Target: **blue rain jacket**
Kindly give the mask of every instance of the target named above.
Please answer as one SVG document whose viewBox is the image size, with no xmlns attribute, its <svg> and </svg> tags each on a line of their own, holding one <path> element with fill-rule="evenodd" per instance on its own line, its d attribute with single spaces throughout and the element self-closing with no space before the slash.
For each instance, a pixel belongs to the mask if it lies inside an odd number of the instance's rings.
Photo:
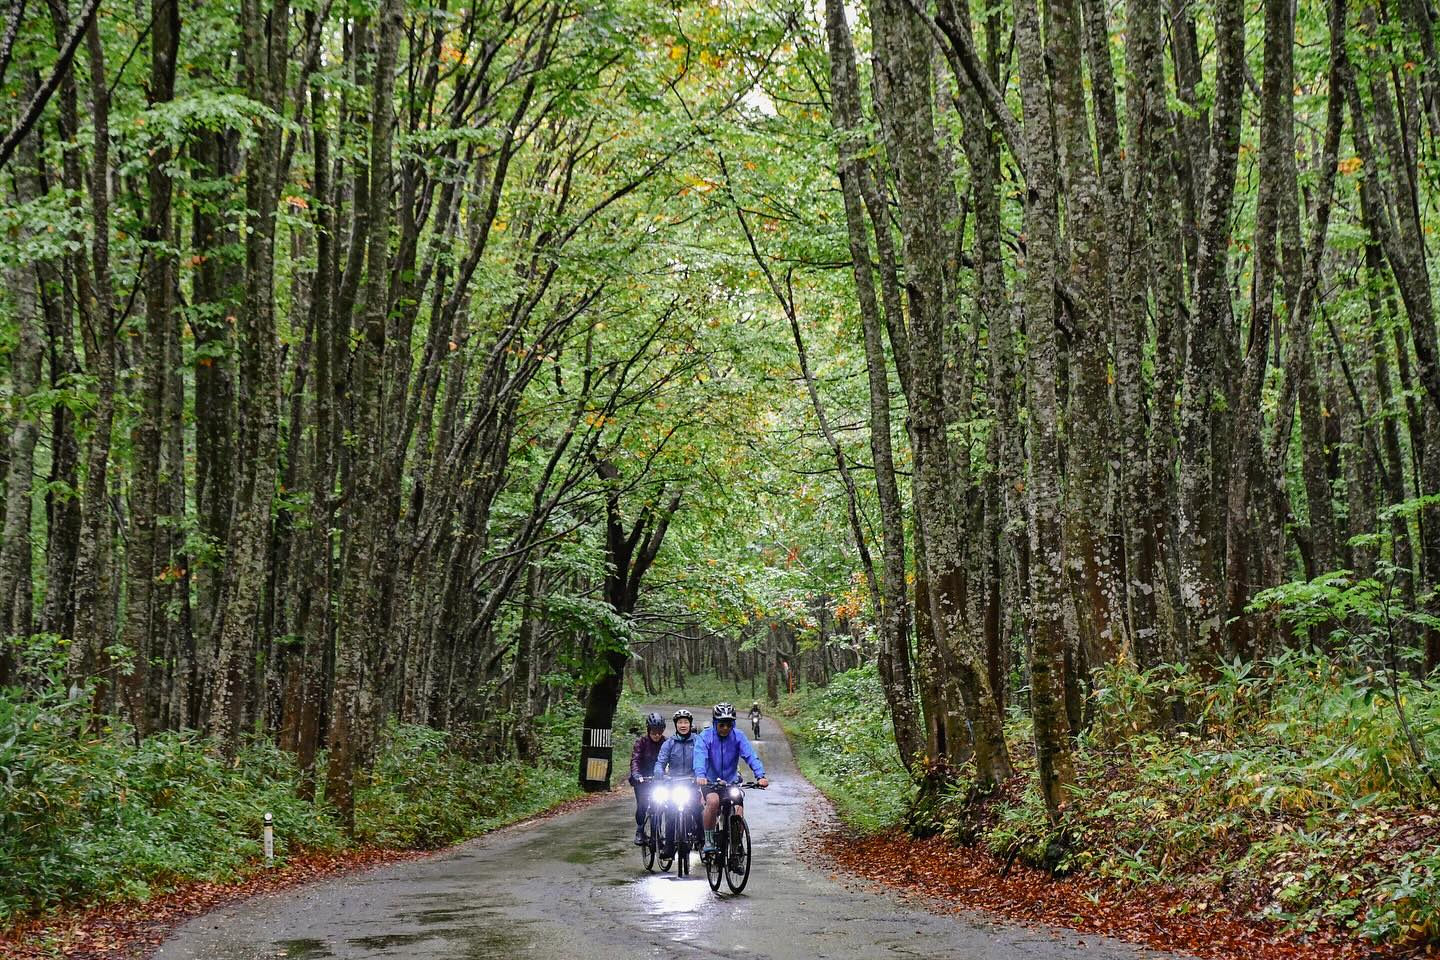
<svg viewBox="0 0 1440 960">
<path fill-rule="evenodd" d="M 697 738 L 693 758 L 693 772 L 698 777 L 703 777 L 712 782 L 721 780 L 733 782 L 738 779 L 738 763 L 741 758 L 745 760 L 757 779 L 765 776 L 763 766 L 750 741 L 736 726 L 727 737 L 720 737 L 715 726 L 706 728 Z"/>
<path fill-rule="evenodd" d="M 671 776 L 684 776 L 689 774 L 693 767 L 693 756 L 698 736 L 693 732 L 683 737 L 678 734 L 670 736 L 661 747 L 653 772 L 655 776 L 664 776 L 667 772 Z"/>
</svg>

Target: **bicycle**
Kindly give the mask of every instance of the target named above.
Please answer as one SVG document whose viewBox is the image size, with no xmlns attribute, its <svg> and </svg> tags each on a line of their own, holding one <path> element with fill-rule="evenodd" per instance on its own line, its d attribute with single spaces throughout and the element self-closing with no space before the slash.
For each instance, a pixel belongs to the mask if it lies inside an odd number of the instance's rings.
<svg viewBox="0 0 1440 960">
<path fill-rule="evenodd" d="M 659 842 L 658 838 L 663 818 L 663 803 L 659 803 L 660 798 L 656 795 L 664 788 L 656 787 L 651 790 L 648 803 L 642 824 L 642 841 L 640 848 L 643 865 L 647 871 L 653 872 Z M 657 778 L 636 777 L 635 786 L 649 782 Z"/>
<path fill-rule="evenodd" d="M 755 714 L 751 714 L 752 732 L 752 736 L 758 739 L 760 735 L 760 716 Z"/>
<path fill-rule="evenodd" d="M 662 807 L 662 817 L 660 829 L 661 844 L 664 837 L 670 837 L 674 842 L 672 857 L 665 857 L 662 849 L 660 861 L 660 870 L 669 870 L 673 859 L 677 876 L 688 876 L 690 872 L 690 856 L 698 842 L 699 814 L 698 792 L 693 777 L 668 777 L 663 786 L 656 788 L 654 801 Z"/>
<path fill-rule="evenodd" d="M 719 780 L 715 784 L 722 799 L 715 832 L 717 851 L 703 855 L 710 889 L 718 892 L 722 878 L 732 893 L 741 893 L 748 882 L 751 866 L 751 839 L 745 817 L 734 809 L 743 805 L 745 788 L 763 789 L 754 781 L 728 783 Z"/>
</svg>

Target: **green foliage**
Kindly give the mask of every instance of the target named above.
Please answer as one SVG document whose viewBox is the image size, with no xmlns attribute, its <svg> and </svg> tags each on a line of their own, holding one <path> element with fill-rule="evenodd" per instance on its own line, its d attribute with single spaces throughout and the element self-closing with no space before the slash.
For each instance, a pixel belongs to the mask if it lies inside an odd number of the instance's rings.
<svg viewBox="0 0 1440 960">
<path fill-rule="evenodd" d="M 1402 604 L 1395 588 L 1395 579 L 1405 574 L 1383 563 L 1379 574 L 1388 582 L 1375 578 L 1362 578 L 1347 570 L 1329 572 L 1312 580 L 1287 583 L 1258 593 L 1249 607 L 1253 611 L 1274 611 L 1292 630 L 1297 638 L 1302 640 L 1313 632 L 1325 635 L 1332 648 L 1341 652 L 1353 662 L 1366 660 L 1395 662 L 1398 657 L 1415 658 L 1412 650 L 1400 649 L 1400 639 L 1409 629 L 1440 628 L 1440 621 L 1423 610 L 1409 608 Z"/>
<path fill-rule="evenodd" d="M 91 730 L 88 695 L 72 700 L 56 685 L 40 695 L 0 689 L 0 924 L 27 913 L 109 899 L 140 899 L 186 880 L 227 880 L 247 872 L 261 856 L 263 813 L 274 814 L 276 857 L 283 859 L 302 849 L 337 849 L 349 845 L 327 806 L 299 797 L 300 775 L 291 758 L 264 737 L 246 743 L 233 763 L 222 761 L 209 742 L 191 733 L 158 733 L 137 743 L 132 729 L 122 724 Z M 375 845 L 427 849 L 464 839 L 543 810 L 576 794 L 573 765 L 577 716 L 571 708 L 535 720 L 544 760 L 537 768 L 513 762 L 485 763 L 469 759 L 460 739 L 420 726 L 391 726 L 372 772 L 357 792 L 356 842 Z"/>
<path fill-rule="evenodd" d="M 223 879 L 232 877 L 259 854 L 263 813 L 274 813 L 278 855 L 283 856 L 299 845 L 337 847 L 342 840 L 327 811 L 296 798 L 297 774 L 288 757 L 263 740 L 246 745 L 233 765 L 222 762 L 194 735 L 165 733 L 145 738 L 137 748 L 129 727 L 108 727 L 97 733 L 87 731 L 88 698 L 68 699 L 58 689 L 40 697 L 21 698 L 12 691 L 0 692 L 0 921 L 25 911 L 105 898 L 139 898 L 182 879 Z"/>
<path fill-rule="evenodd" d="M 1025 785 L 994 803 L 976 804 L 962 782 L 943 802 L 934 819 L 955 838 L 982 842 L 999 857 L 1018 857 L 1054 870 L 1081 869 L 1129 883 L 1169 883 L 1192 890 L 1193 898 L 1310 929 L 1333 922 L 1385 941 L 1440 936 L 1440 869 L 1435 850 L 1440 824 L 1429 782 L 1413 762 L 1384 678 L 1317 654 L 1291 652 L 1255 665 L 1223 665 L 1206 684 L 1192 671 L 1167 665 L 1139 674 L 1115 666 L 1099 676 L 1095 721 L 1080 740 L 1075 756 L 1078 784 L 1059 830 L 1051 825 L 1029 770 L 1028 725 L 1017 721 L 1008 730 Z M 1407 677 L 1399 680 L 1411 728 L 1428 756 L 1440 753 L 1440 691 Z M 1164 719 L 1182 701 L 1188 708 L 1188 724 L 1167 729 Z M 1052 841 L 1064 837 L 1065 849 L 1058 857 Z"/>
<path fill-rule="evenodd" d="M 627 689 L 621 707 L 630 706 L 637 717 L 640 712 L 639 707 L 651 703 L 685 705 L 694 710 L 698 706 L 708 711 L 715 703 L 726 701 L 736 704 L 738 708 L 746 706 L 751 698 L 751 685 L 747 682 L 737 683 L 733 680 L 723 679 L 712 673 L 702 673 L 685 678 L 683 687 L 678 685 L 659 687 L 653 696 L 646 694 L 642 688 L 632 691 Z M 757 697 L 763 701 L 765 695 L 765 681 L 761 676 L 755 687 Z M 639 670 L 632 666 L 632 678 L 639 681 Z M 617 711 L 617 726 L 625 715 Z M 703 719 L 697 713 L 697 720 Z"/>
<path fill-rule="evenodd" d="M 893 729 L 876 667 L 872 664 L 836 675 L 828 687 L 799 692 L 785 699 L 781 709 L 801 771 L 834 803 L 844 822 L 868 832 L 901 823 L 915 794 L 914 787 L 895 747 Z"/>
<path fill-rule="evenodd" d="M 385 746 L 365 785 L 356 790 L 356 838 L 365 843 L 388 847 L 429 849 L 444 846 L 481 833 L 577 795 L 573 769 L 552 767 L 528 768 L 516 762 L 484 763 L 466 758 L 454 735 L 421 725 L 397 725 L 388 728 Z"/>
</svg>

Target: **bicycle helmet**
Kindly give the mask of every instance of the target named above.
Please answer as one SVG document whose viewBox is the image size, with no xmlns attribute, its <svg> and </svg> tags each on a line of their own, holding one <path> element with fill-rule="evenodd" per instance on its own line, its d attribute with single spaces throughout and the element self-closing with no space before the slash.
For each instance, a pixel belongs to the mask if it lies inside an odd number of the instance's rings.
<svg viewBox="0 0 1440 960">
<path fill-rule="evenodd" d="M 666 720 L 657 712 L 652 712 L 647 715 L 646 719 L 647 731 L 656 729 L 663 730 L 666 728 Z"/>
<path fill-rule="evenodd" d="M 676 711 L 672 716 L 672 722 L 677 722 L 682 719 L 693 721 L 693 714 L 687 709 L 682 708 Z"/>
<path fill-rule="evenodd" d="M 713 709 L 713 720 L 717 723 L 723 720 L 734 722 L 737 716 L 734 705 L 727 702 L 723 702 L 715 705 Z"/>
</svg>

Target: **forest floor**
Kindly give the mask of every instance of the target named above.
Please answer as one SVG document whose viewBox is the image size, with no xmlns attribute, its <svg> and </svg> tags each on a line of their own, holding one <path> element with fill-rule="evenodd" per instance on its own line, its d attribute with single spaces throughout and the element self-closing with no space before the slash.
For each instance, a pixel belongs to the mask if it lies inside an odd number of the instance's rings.
<svg viewBox="0 0 1440 960">
<path fill-rule="evenodd" d="M 58 956 L 78 960 L 141 960 L 150 956 L 171 931 L 188 920 L 226 905 L 379 866 L 433 857 L 454 848 L 407 850 L 368 847 L 337 851 L 303 851 L 270 870 L 258 864 L 251 871 L 230 882 L 189 882 L 158 896 L 138 902 L 111 902 L 91 907 L 70 909 L 22 922 L 7 930 L 0 930 L 0 956 L 7 960 L 52 960 Z M 527 823 L 563 815 L 603 800 L 611 794 L 601 793 L 572 798 L 515 823 Z"/>
<path fill-rule="evenodd" d="M 1380 946 L 1335 928 L 1313 932 L 1287 930 L 1279 923 L 1247 920 L 1216 911 L 1173 888 L 1155 885 L 1127 886 L 1087 876 L 1056 877 L 1043 870 L 1017 862 L 1009 864 L 981 848 L 954 845 L 940 837 L 916 839 L 899 828 L 866 835 L 843 827 L 820 831 L 819 859 L 865 881 L 919 896 L 940 911 L 962 913 L 981 912 L 1011 922 L 1059 927 L 1121 940 L 1155 949 L 1223 960 L 1352 960 L 1430 956 L 1440 953 L 1438 945 L 1408 947 Z"/>
</svg>

